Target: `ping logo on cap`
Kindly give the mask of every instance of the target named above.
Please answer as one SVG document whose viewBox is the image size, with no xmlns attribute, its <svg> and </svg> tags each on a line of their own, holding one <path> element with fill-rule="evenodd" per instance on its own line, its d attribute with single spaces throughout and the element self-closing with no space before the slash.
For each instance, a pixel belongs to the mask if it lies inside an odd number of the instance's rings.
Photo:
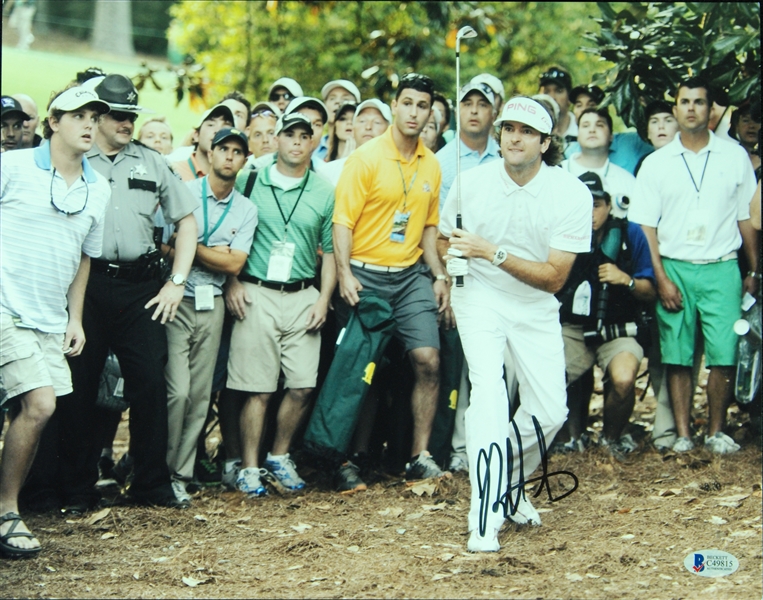
<svg viewBox="0 0 763 600">
<path fill-rule="evenodd" d="M 3 97 L 2 100 L 2 106 L 5 107 L 15 107 L 15 102 L 13 98 L 9 97 Z"/>
</svg>

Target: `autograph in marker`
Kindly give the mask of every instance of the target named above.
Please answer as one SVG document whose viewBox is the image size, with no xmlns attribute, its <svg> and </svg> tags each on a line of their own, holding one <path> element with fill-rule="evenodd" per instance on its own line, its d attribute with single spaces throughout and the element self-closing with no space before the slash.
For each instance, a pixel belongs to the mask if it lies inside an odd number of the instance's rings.
<svg viewBox="0 0 763 600">
<path fill-rule="evenodd" d="M 514 461 L 514 450 L 510 438 L 506 437 L 506 450 L 508 479 L 505 492 L 501 494 L 503 474 L 503 454 L 499 444 L 492 442 L 487 451 L 483 448 L 479 452 L 477 466 L 478 489 L 480 500 L 479 523 L 479 534 L 484 537 L 487 526 L 488 509 L 496 514 L 502 507 L 504 518 L 516 514 L 521 495 L 525 494 L 524 485 L 540 481 L 539 486 L 533 497 L 538 497 L 545 487 L 550 501 L 554 502 L 564 499 L 575 491 L 580 483 L 574 473 L 564 470 L 548 473 L 548 459 L 544 434 L 535 416 L 532 418 L 541 455 L 542 475 L 525 481 L 524 470 L 524 459 L 520 434 L 515 423 L 511 421 L 517 440 L 517 452 L 519 463 L 518 481 L 512 485 Z M 549 484 L 550 478 L 556 476 L 568 476 L 575 482 L 571 489 L 554 498 Z M 493 460 L 498 460 L 498 483 L 493 494 L 490 472 Z M 511 492 L 516 489 L 520 490 L 516 496 L 516 501 L 512 501 Z"/>
</svg>

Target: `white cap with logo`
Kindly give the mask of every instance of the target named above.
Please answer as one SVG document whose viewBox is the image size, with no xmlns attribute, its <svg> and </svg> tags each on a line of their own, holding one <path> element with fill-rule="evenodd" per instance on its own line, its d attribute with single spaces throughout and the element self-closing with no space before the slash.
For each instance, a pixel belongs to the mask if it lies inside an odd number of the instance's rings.
<svg viewBox="0 0 763 600">
<path fill-rule="evenodd" d="M 361 101 L 361 93 L 355 84 L 347 80 L 341 79 L 339 80 L 334 80 L 329 82 L 324 85 L 321 91 L 321 95 L 324 101 L 325 101 L 332 90 L 336 88 L 342 88 L 350 92 L 359 104 Z"/>
<path fill-rule="evenodd" d="M 547 110 L 538 102 L 530 98 L 522 97 L 513 97 L 505 103 L 499 118 L 494 121 L 494 125 L 500 127 L 504 121 L 513 121 L 527 125 L 537 130 L 542 134 L 550 134 L 553 128 L 553 124 L 552 119 Z"/>
<path fill-rule="evenodd" d="M 79 86 L 67 89 L 52 101 L 49 111 L 54 109 L 68 112 L 77 110 L 88 104 L 96 104 L 98 112 L 103 113 L 109 112 L 110 108 L 109 104 L 99 98 L 96 92 L 84 87 Z"/>
</svg>

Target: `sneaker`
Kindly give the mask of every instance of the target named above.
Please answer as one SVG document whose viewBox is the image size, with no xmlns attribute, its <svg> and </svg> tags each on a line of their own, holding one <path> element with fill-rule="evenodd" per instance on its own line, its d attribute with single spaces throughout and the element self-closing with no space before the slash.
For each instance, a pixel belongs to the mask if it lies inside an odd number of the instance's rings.
<svg viewBox="0 0 763 600">
<path fill-rule="evenodd" d="M 736 452 L 740 450 L 741 446 L 733 441 L 729 436 L 720 431 L 711 437 L 705 437 L 705 448 L 715 454 L 727 454 Z"/>
<path fill-rule="evenodd" d="M 601 438 L 600 445 L 607 448 L 612 456 L 619 460 L 623 460 L 628 455 L 637 449 L 638 446 L 629 433 L 616 440 L 610 440 L 606 438 Z"/>
<path fill-rule="evenodd" d="M 190 507 L 190 498 L 186 499 L 181 499 L 176 495 L 175 482 L 173 479 L 172 484 L 168 486 L 166 490 L 164 485 L 159 489 L 146 493 L 137 494 L 129 491 L 118 499 L 114 504 L 128 504 L 179 509 L 186 509 Z"/>
<path fill-rule="evenodd" d="M 467 550 L 470 552 L 498 552 L 500 549 L 500 545 L 498 539 L 498 529 L 488 529 L 485 536 L 479 536 L 479 528 L 475 528 L 471 533 L 467 546 Z"/>
<path fill-rule="evenodd" d="M 171 482 L 172 488 L 176 498 L 180 503 L 186 503 L 190 505 L 191 497 L 188 493 L 186 489 L 185 484 L 181 481 L 174 478 Z"/>
<path fill-rule="evenodd" d="M 583 439 L 572 438 L 566 442 L 554 441 L 548 451 L 549 455 L 577 453 L 581 453 L 585 451 L 585 445 Z"/>
<path fill-rule="evenodd" d="M 448 477 L 452 476 L 450 472 L 441 470 L 428 451 L 423 451 L 418 456 L 412 458 L 411 462 L 406 464 L 405 477 L 406 481 L 412 481 L 433 478 Z"/>
<path fill-rule="evenodd" d="M 683 453 L 688 452 L 694 449 L 694 444 L 690 438 L 686 437 L 678 437 L 676 441 L 672 447 L 672 451 L 678 453 Z"/>
<path fill-rule="evenodd" d="M 222 485 L 227 489 L 232 490 L 236 490 L 236 483 L 241 467 L 241 461 L 240 459 L 230 464 L 226 462 L 222 474 L 222 479 L 221 477 Z"/>
<path fill-rule="evenodd" d="M 339 467 L 334 476 L 334 482 L 336 489 L 340 492 L 354 492 L 367 490 L 367 485 L 360 477 L 360 468 L 349 460 Z"/>
<path fill-rule="evenodd" d="M 114 466 L 111 471 L 111 477 L 121 486 L 125 486 L 131 480 L 134 464 L 133 458 L 126 452 Z"/>
<path fill-rule="evenodd" d="M 306 484 L 304 480 L 298 475 L 295 464 L 290 458 L 289 453 L 279 456 L 275 456 L 268 452 L 264 467 L 273 477 L 276 481 L 275 486 L 279 491 L 294 492 L 304 489 Z"/>
<path fill-rule="evenodd" d="M 99 477 L 95 485 L 96 488 L 100 490 L 105 488 L 118 486 L 118 483 L 114 476 L 114 470 L 115 464 L 111 457 L 107 456 L 100 456 L 98 463 L 98 471 Z"/>
<path fill-rule="evenodd" d="M 205 457 L 196 461 L 195 470 L 196 479 L 204 486 L 217 486 L 221 484 L 222 480 L 222 471 L 218 463 Z"/>
<path fill-rule="evenodd" d="M 509 512 L 509 519 L 515 523 L 522 525 L 529 524 L 533 526 L 541 526 L 541 519 L 537 511 L 526 496 L 525 492 L 520 490 L 519 495 L 518 503 L 515 510 Z"/>
<path fill-rule="evenodd" d="M 460 472 L 458 471 L 468 472 L 468 461 L 466 457 L 460 454 L 452 455 L 449 467 L 449 472 Z"/>
<path fill-rule="evenodd" d="M 250 498 L 254 498 L 267 496 L 267 490 L 261 482 L 261 478 L 264 470 L 255 467 L 241 469 L 235 484 L 238 490 L 245 493 Z"/>
</svg>

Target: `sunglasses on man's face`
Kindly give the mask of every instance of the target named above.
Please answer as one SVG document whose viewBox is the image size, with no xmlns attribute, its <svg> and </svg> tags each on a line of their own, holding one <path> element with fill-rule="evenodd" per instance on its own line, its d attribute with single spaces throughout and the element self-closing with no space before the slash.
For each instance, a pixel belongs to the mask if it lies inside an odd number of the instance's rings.
<svg viewBox="0 0 763 600">
<path fill-rule="evenodd" d="M 137 114 L 128 112 L 114 111 L 107 113 L 115 120 L 119 122 L 126 121 L 133 123 L 137 120 Z"/>
<path fill-rule="evenodd" d="M 263 109 L 253 113 L 251 118 L 253 119 L 259 117 L 276 117 L 276 114 L 272 111 L 267 109 Z"/>
<path fill-rule="evenodd" d="M 287 101 L 291 101 L 294 97 L 291 93 L 287 92 L 275 92 L 270 94 L 269 101 L 276 102 L 282 99 Z"/>
</svg>

